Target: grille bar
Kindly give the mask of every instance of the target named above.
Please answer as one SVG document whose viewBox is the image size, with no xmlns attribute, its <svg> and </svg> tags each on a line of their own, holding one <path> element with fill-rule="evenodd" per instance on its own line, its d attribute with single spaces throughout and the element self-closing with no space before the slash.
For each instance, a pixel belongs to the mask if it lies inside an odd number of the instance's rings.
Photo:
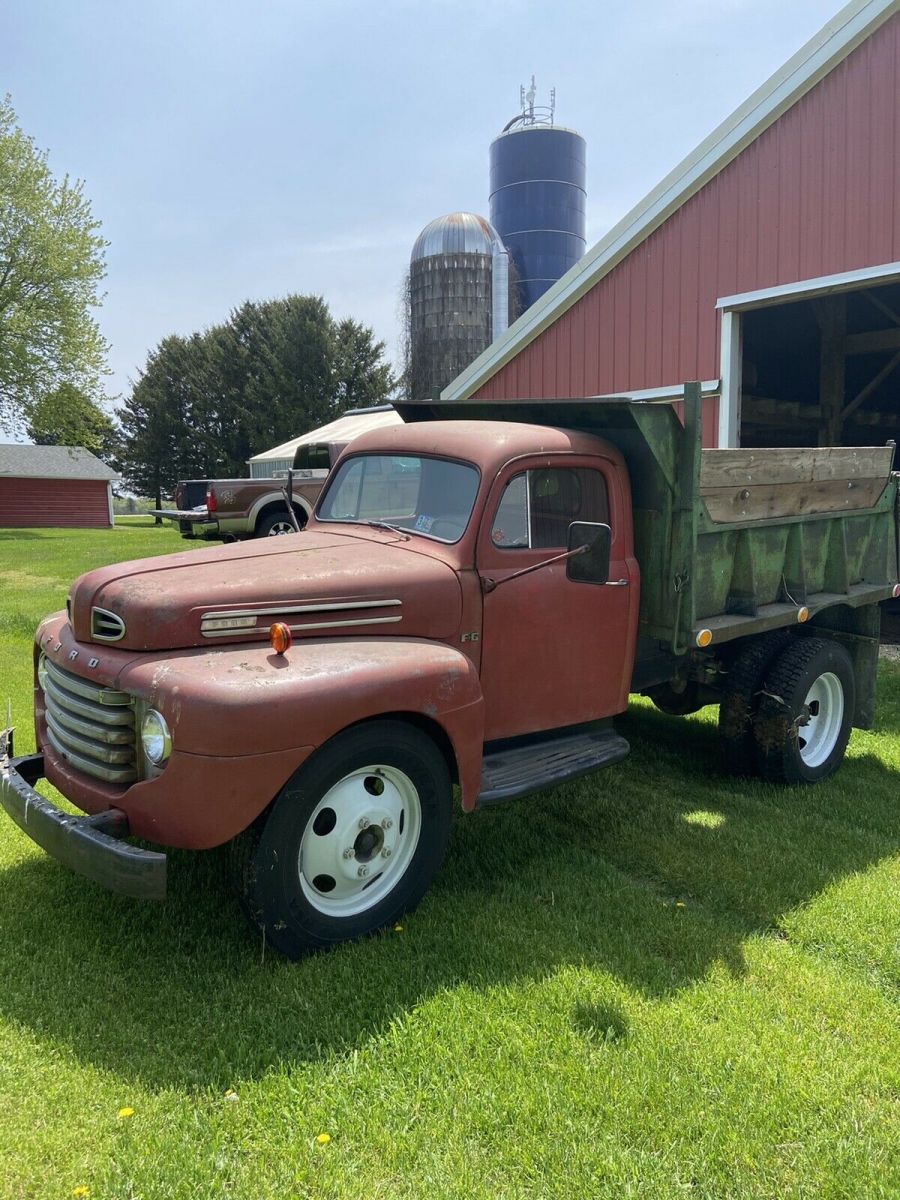
<svg viewBox="0 0 900 1200">
<path fill-rule="evenodd" d="M 44 663 L 47 672 L 44 691 L 48 740 L 60 756 L 85 773 L 111 783 L 129 783 L 137 778 L 134 714 L 131 697 L 127 693 L 104 688 L 73 675 L 46 659 Z"/>
</svg>

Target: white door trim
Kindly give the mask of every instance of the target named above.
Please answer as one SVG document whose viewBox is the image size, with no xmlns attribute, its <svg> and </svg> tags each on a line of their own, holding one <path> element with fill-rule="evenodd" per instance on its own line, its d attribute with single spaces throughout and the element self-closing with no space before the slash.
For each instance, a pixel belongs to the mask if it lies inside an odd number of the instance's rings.
<svg viewBox="0 0 900 1200">
<path fill-rule="evenodd" d="M 738 294 L 718 299 L 716 309 L 728 311 L 741 311 L 780 303 L 794 299 L 805 299 L 838 291 L 854 289 L 865 283 L 888 283 L 900 280 L 900 261 L 832 275 L 805 279 L 792 283 L 755 291 Z"/>
<path fill-rule="evenodd" d="M 716 308 L 721 312 L 720 355 L 721 392 L 719 418 L 719 448 L 734 448 L 740 445 L 742 348 L 741 327 L 741 313 L 760 308 L 855 289 L 868 283 L 874 285 L 900 281 L 900 261 L 832 275 L 805 279 L 792 283 L 717 299 Z"/>
<path fill-rule="evenodd" d="M 720 340 L 720 371 L 721 389 L 719 403 L 718 448 L 737 448 L 740 444 L 742 353 L 741 313 L 727 310 L 722 313 Z"/>
</svg>

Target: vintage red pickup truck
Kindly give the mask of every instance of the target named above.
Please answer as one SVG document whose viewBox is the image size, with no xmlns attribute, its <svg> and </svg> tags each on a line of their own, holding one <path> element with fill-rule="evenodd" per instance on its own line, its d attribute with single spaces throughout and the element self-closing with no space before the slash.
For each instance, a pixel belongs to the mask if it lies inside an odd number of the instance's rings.
<svg viewBox="0 0 900 1200">
<path fill-rule="evenodd" d="M 891 449 L 700 450 L 699 387 L 686 387 L 683 425 L 670 405 L 623 400 L 404 406 L 405 424 L 361 436 L 339 459 L 304 533 L 100 568 L 74 582 L 66 610 L 45 618 L 34 639 L 36 754 L 2 762 L 0 801 L 22 830 L 63 863 L 112 889 L 142 897 L 164 896 L 166 856 L 147 845 L 204 849 L 232 841 L 235 878 L 245 911 L 270 943 L 291 957 L 375 930 L 417 904 L 437 870 L 447 845 L 454 786 L 463 810 L 513 799 L 621 760 L 630 748 L 612 724 L 633 692 L 648 693 L 664 710 L 681 714 L 718 703 L 725 769 L 778 782 L 816 782 L 838 768 L 852 728 L 872 722 L 881 600 L 898 595 L 898 478 L 890 474 Z M 34 789 L 44 776 L 85 815 L 62 812 Z"/>
</svg>

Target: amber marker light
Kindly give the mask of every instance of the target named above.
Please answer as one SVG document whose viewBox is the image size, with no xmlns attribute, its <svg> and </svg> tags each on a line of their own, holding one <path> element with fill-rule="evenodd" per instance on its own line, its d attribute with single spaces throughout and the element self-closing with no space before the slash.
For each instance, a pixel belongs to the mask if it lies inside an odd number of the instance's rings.
<svg viewBox="0 0 900 1200">
<path fill-rule="evenodd" d="M 805 606 L 801 606 L 798 610 L 797 615 L 797 619 L 799 623 L 805 623 L 809 617 L 809 609 Z"/>
<path fill-rule="evenodd" d="M 292 642 L 292 635 L 289 626 L 283 622 L 277 622 L 271 625 L 269 632 L 269 636 L 270 642 L 275 653 L 279 655 L 284 655 L 291 646 Z"/>
<path fill-rule="evenodd" d="M 697 646 L 701 648 L 705 648 L 711 643 L 713 635 L 711 630 L 707 629 L 702 629 L 697 633 L 695 641 Z"/>
</svg>

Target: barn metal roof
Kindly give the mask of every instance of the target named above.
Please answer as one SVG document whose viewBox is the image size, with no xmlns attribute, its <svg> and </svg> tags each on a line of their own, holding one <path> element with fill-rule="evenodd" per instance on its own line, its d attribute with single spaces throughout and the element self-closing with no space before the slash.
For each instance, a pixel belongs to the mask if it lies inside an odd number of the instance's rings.
<svg viewBox="0 0 900 1200">
<path fill-rule="evenodd" d="M 69 479 L 109 481 L 119 479 L 118 474 L 85 448 L 78 447 L 22 445 L 18 444 L 0 444 L 0 477 Z"/>
<path fill-rule="evenodd" d="M 900 0 L 852 0 L 736 110 L 539 299 L 440 394 L 443 402 L 468 398 L 647 239 L 660 226 L 891 17 L 900 11 Z"/>
</svg>

